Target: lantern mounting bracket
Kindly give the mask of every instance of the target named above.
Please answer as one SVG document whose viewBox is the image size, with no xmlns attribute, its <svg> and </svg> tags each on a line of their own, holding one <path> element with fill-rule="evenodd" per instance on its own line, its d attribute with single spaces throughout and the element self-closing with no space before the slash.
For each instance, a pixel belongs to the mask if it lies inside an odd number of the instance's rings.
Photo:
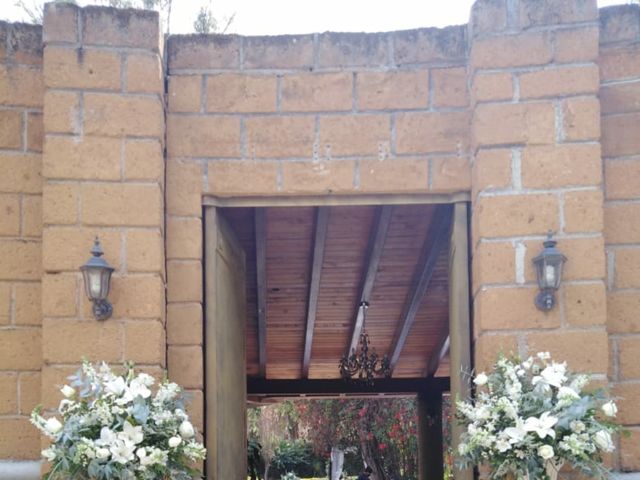
<svg viewBox="0 0 640 480">
<path fill-rule="evenodd" d="M 113 308 L 110 302 L 106 300 L 94 300 L 92 307 L 92 312 L 95 318 L 100 321 L 106 320 L 111 317 L 113 312 Z"/>
<path fill-rule="evenodd" d="M 545 288 L 538 293 L 535 298 L 535 304 L 538 309 L 543 311 L 547 311 L 552 309 L 555 305 L 555 290 L 550 288 Z"/>
</svg>

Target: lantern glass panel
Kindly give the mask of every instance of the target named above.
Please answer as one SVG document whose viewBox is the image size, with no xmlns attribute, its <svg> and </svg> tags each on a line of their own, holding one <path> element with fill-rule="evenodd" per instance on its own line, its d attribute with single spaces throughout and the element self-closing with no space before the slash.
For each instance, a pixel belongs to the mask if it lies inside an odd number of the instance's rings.
<svg viewBox="0 0 640 480">
<path fill-rule="evenodd" d="M 109 268 L 110 269 L 103 269 L 101 273 L 102 278 L 101 281 L 101 288 L 100 299 L 105 300 L 109 294 L 110 286 L 110 281 L 111 275 L 113 270 Z"/>
<path fill-rule="evenodd" d="M 84 281 L 87 295 L 90 300 L 102 300 L 106 299 L 109 289 L 109 283 L 111 272 L 110 270 L 99 267 L 91 267 L 83 269 Z"/>
</svg>

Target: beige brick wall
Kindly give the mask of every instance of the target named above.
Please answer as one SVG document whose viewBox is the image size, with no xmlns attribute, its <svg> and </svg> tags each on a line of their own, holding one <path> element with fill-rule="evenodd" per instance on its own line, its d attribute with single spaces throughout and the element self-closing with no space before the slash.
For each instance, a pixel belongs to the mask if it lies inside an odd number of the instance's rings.
<svg viewBox="0 0 640 480">
<path fill-rule="evenodd" d="M 28 417 L 31 411 L 40 401 L 40 380 L 42 359 L 41 342 L 42 319 L 40 305 L 41 287 L 42 189 L 42 106 L 43 92 L 42 69 L 42 35 L 40 27 L 0 22 L 0 458 L 34 459 L 39 457 L 40 447 L 39 436 L 29 424 Z"/>
<path fill-rule="evenodd" d="M 479 0 L 472 10 L 469 68 L 472 100 L 472 253 L 475 357 L 477 370 L 487 369 L 499 350 L 527 355 L 543 350 L 551 352 L 555 358 L 568 361 L 572 368 L 593 373 L 601 381 L 606 381 L 609 353 L 606 320 L 605 256 L 603 226 L 602 169 L 600 135 L 598 48 L 598 12 L 595 0 L 577 2 L 520 0 L 515 2 Z M 555 309 L 545 313 L 535 309 L 534 298 L 538 291 L 532 259 L 539 252 L 548 229 L 554 232 L 560 250 L 569 258 Z"/>
<path fill-rule="evenodd" d="M 601 10 L 601 30 L 599 63 L 602 82 L 600 92 L 602 119 L 602 139 L 604 170 L 604 230 L 607 265 L 607 325 L 611 349 L 609 373 L 615 393 L 621 397 L 621 421 L 629 426 L 633 436 L 621 439 L 620 468 L 624 470 L 640 470 L 640 452 L 638 448 L 640 441 L 640 412 L 638 405 L 640 397 L 640 282 L 640 136 L 638 128 L 640 116 L 640 8 L 628 6 Z"/>
<path fill-rule="evenodd" d="M 43 362 L 42 401 L 46 408 L 54 408 L 60 399 L 58 388 L 82 358 L 116 364 L 129 360 L 161 378 L 166 362 L 164 224 L 164 86 L 158 18 L 156 13 L 91 7 L 81 8 L 65 4 L 49 4 L 45 12 L 44 41 L 44 125 L 43 186 L 42 297 L 43 332 L 41 353 Z M 110 296 L 114 316 L 100 323 L 91 315 L 91 305 L 85 295 L 79 267 L 88 259 L 93 237 L 100 236 L 107 261 L 115 268 Z"/>
<path fill-rule="evenodd" d="M 471 188 L 468 151 L 469 97 L 466 78 L 466 28 L 453 27 L 443 30 L 429 29 L 391 34 L 330 34 L 274 37 L 213 37 L 179 36 L 168 39 L 167 220 L 168 328 L 169 375 L 192 390 L 200 399 L 203 384 L 201 371 L 184 367 L 202 364 L 202 195 L 210 194 L 224 197 L 250 195 L 322 195 L 329 194 L 463 192 Z"/>
<path fill-rule="evenodd" d="M 55 408 L 61 395 L 57 389 L 82 357 L 116 363 L 131 359 L 158 376 L 165 369 L 194 396 L 190 411 L 200 429 L 203 422 L 203 283 L 202 196 L 243 196 L 471 193 L 472 202 L 472 275 L 475 361 L 481 370 L 502 350 L 525 354 L 548 349 L 577 369 L 594 373 L 600 384 L 609 381 L 621 399 L 620 418 L 634 434 L 620 441 L 621 455 L 612 461 L 621 470 L 640 470 L 638 401 L 640 397 L 640 325 L 636 316 L 640 302 L 640 136 L 640 8 L 628 6 L 597 10 L 595 0 L 477 0 L 468 26 L 374 34 L 325 34 L 272 37 L 175 36 L 168 40 L 165 75 L 157 16 L 153 13 L 64 5 L 47 7 L 43 42 L 38 28 L 0 24 L 0 458 L 37 459 L 40 441 L 25 416 L 37 402 Z M 109 262 L 116 268 L 111 296 L 115 315 L 104 324 L 92 319 L 78 267 L 86 261 L 95 234 L 99 234 Z M 550 228 L 568 259 L 557 307 L 545 315 L 532 305 L 537 288 L 531 262 Z"/>
</svg>

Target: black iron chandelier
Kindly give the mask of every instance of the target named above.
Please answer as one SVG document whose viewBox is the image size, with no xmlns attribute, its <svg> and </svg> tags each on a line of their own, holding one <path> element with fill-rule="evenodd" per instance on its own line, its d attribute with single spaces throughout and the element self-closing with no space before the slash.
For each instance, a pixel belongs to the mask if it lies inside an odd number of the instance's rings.
<svg viewBox="0 0 640 480">
<path fill-rule="evenodd" d="M 358 350 L 352 349 L 350 354 L 344 354 L 339 363 L 339 368 L 341 377 L 346 380 L 356 378 L 365 382 L 372 386 L 376 377 L 391 377 L 391 371 L 390 362 L 387 354 L 380 358 L 373 348 L 370 352 L 370 340 L 366 330 L 366 313 L 369 306 L 368 302 L 362 302 L 360 306 L 363 316 L 363 325 L 359 340 L 359 346 Z"/>
</svg>

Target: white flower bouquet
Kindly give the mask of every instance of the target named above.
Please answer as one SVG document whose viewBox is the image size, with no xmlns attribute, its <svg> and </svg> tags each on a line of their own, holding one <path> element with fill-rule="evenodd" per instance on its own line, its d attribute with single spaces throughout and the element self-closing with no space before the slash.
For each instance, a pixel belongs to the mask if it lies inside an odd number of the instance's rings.
<svg viewBox="0 0 640 480">
<path fill-rule="evenodd" d="M 458 451 L 461 467 L 483 464 L 490 466 L 492 479 L 510 476 L 520 479 L 555 479 L 560 468 L 565 462 L 591 476 L 605 477 L 608 471 L 602 464 L 602 453 L 615 450 L 611 434 L 620 428 L 610 420 L 616 415 L 617 407 L 602 391 L 587 393 L 584 389 L 589 381 L 589 376 L 569 373 L 566 364 L 553 362 L 548 353 L 539 353 L 525 361 L 501 356 L 490 374 L 480 373 L 473 379 L 477 388 L 475 401 L 458 401 L 456 415 L 459 422 L 466 427 Z"/>
<path fill-rule="evenodd" d="M 41 453 L 52 465 L 45 479 L 149 480 L 156 479 L 188 480 L 201 477 L 200 473 L 191 467 L 195 461 L 204 459 L 206 452 L 202 444 L 195 441 L 196 432 L 185 411 L 181 388 L 174 383 L 162 382 L 153 394 L 152 389 L 154 378 L 144 373 L 135 375 L 132 365 L 127 365 L 125 375 L 117 375 L 104 363 L 98 368 L 85 361 L 81 368 L 61 390 L 64 397 L 58 409 L 63 421 L 53 417 L 45 419 L 38 407 L 32 414 L 31 421 L 41 431 L 53 440 L 52 445 Z"/>
</svg>

